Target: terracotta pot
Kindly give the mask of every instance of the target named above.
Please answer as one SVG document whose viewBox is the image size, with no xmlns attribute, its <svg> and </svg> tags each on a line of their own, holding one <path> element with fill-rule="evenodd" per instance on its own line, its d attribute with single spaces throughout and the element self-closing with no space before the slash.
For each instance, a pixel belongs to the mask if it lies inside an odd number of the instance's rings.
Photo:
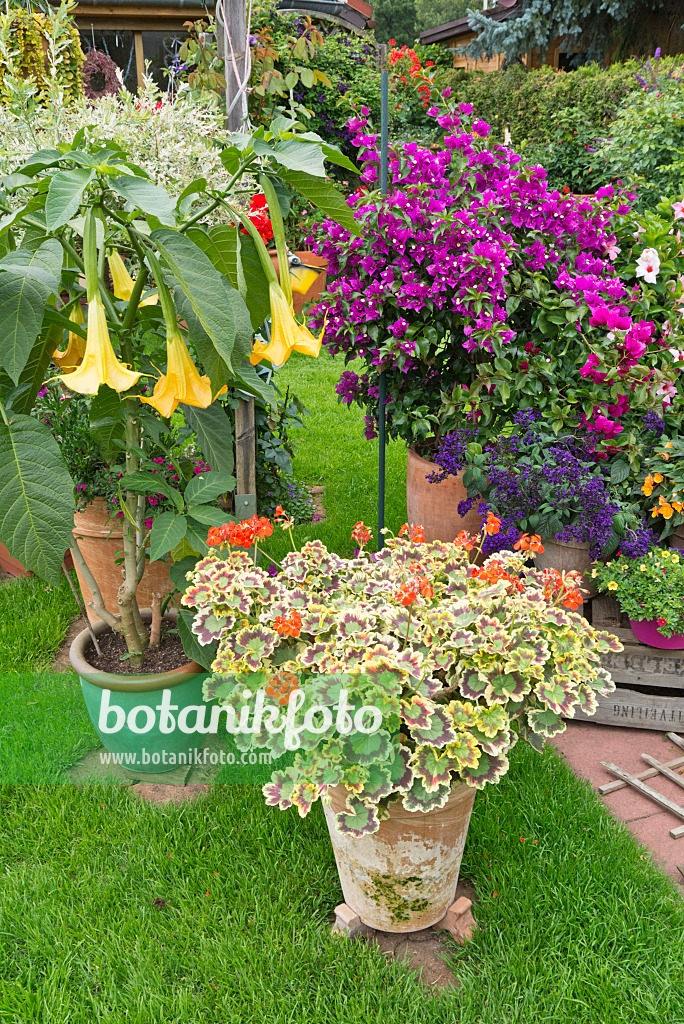
<svg viewBox="0 0 684 1024">
<path fill-rule="evenodd" d="M 297 315 L 301 314 L 304 305 L 314 300 L 325 289 L 326 281 L 326 270 L 328 262 L 326 258 L 321 257 L 310 251 L 299 251 L 292 254 L 299 258 L 302 264 L 311 267 L 321 267 L 323 271 L 304 295 L 293 294 L 293 304 L 294 310 Z M 279 273 L 277 252 L 271 250 L 270 254 L 276 270 Z"/>
<path fill-rule="evenodd" d="M 161 773 L 174 770 L 178 765 L 193 763 L 194 751 L 201 747 L 204 737 L 202 733 L 184 731 L 180 720 L 184 710 L 207 706 L 203 700 L 203 684 L 207 674 L 196 662 L 190 661 L 171 671 L 138 675 L 113 673 L 96 670 L 86 660 L 92 650 L 90 633 L 87 629 L 80 632 L 71 644 L 69 655 L 72 666 L 80 678 L 82 691 L 90 719 L 106 750 L 118 757 L 115 763 L 134 773 Z M 165 690 L 170 692 L 169 704 L 173 717 L 172 728 L 167 720 L 162 728 L 160 709 Z M 107 633 L 111 628 L 99 620 L 92 628 L 97 637 Z M 149 623 L 152 614 L 146 610 L 140 614 Z"/>
<path fill-rule="evenodd" d="M 409 525 L 423 525 L 427 541 L 436 540 L 451 542 L 462 529 L 472 534 L 479 534 L 483 522 L 477 511 L 477 505 L 482 499 L 478 497 L 465 518 L 458 515 L 458 503 L 467 498 L 467 492 L 462 482 L 463 471 L 456 476 L 449 476 L 441 483 L 430 483 L 426 476 L 440 469 L 437 465 L 420 457 L 412 448 L 408 448 L 407 459 L 407 509 Z"/>
<path fill-rule="evenodd" d="M 464 783 L 456 783 L 452 788 L 449 799 L 444 807 L 427 813 L 406 811 L 400 800 L 389 805 L 389 817 L 381 822 L 377 833 L 359 838 L 340 833 L 335 826 L 334 815 L 346 808 L 346 789 L 340 785 L 330 789 L 331 805 L 324 808 L 345 902 L 361 919 L 364 924 L 382 931 L 396 933 L 415 931 L 427 928 L 441 920 L 453 902 L 475 794 L 475 790 Z"/>
<path fill-rule="evenodd" d="M 102 593 L 106 609 L 114 614 L 118 614 L 117 593 L 122 581 L 122 566 L 116 562 L 121 559 L 123 546 L 123 526 L 119 519 L 109 519 L 106 503 L 103 498 L 96 498 L 81 512 L 76 512 L 74 518 L 75 529 L 79 542 L 79 548 Z M 153 593 L 158 592 L 164 595 L 174 589 L 169 574 L 169 565 L 162 561 L 148 562 L 141 582 L 137 590 L 138 607 L 151 607 Z M 101 621 L 99 617 L 86 603 L 92 600 L 91 591 L 75 563 L 79 582 L 90 622 L 95 623 Z"/>
<path fill-rule="evenodd" d="M 33 575 L 32 571 L 27 571 L 19 560 L 12 557 L 4 544 L 0 543 L 0 570 L 16 577 L 22 577 L 26 575 Z M 65 553 L 64 561 L 67 569 L 73 568 L 73 564 L 71 552 L 70 550 Z"/>
<path fill-rule="evenodd" d="M 550 538 L 543 541 L 544 552 L 536 555 L 534 561 L 536 567 L 543 569 L 552 568 L 562 572 L 577 571 L 583 575 L 582 587 L 588 592 L 584 598 L 596 596 L 598 592 L 595 582 L 591 577 L 592 561 L 589 555 L 589 543 L 576 541 L 562 542 Z"/>
</svg>

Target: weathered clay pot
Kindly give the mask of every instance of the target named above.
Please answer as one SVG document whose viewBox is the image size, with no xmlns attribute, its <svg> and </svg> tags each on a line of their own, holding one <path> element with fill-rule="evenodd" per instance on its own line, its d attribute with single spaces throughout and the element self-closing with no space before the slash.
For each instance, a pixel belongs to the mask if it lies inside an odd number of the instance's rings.
<svg viewBox="0 0 684 1024">
<path fill-rule="evenodd" d="M 550 538 L 543 541 L 544 552 L 536 555 L 534 561 L 536 567 L 541 569 L 552 568 L 562 572 L 576 571 L 582 573 L 583 577 L 582 587 L 589 593 L 584 595 L 586 598 L 595 596 L 598 592 L 595 582 L 591 576 L 592 561 L 589 555 L 589 546 L 588 542 L 571 541 L 562 543 Z"/>
<path fill-rule="evenodd" d="M 455 476 L 449 476 L 441 483 L 430 483 L 426 476 L 440 470 L 437 465 L 420 457 L 414 450 L 408 447 L 407 460 L 407 505 L 408 521 L 410 525 L 420 525 L 424 528 L 426 540 L 453 541 L 461 529 L 473 534 L 479 534 L 483 522 L 476 507 L 481 499 L 476 499 L 473 507 L 464 518 L 458 515 L 458 504 L 467 498 L 467 492 L 462 482 L 462 472 Z"/>
<path fill-rule="evenodd" d="M 426 813 L 406 811 L 400 800 L 389 805 L 389 818 L 381 821 L 377 833 L 359 838 L 340 833 L 335 826 L 334 815 L 346 808 L 346 790 L 341 785 L 330 789 L 331 805 L 324 808 L 345 902 L 369 926 L 385 932 L 409 932 L 427 928 L 441 920 L 453 902 L 476 790 L 463 783 L 453 785 L 449 799 L 443 808 Z"/>
<path fill-rule="evenodd" d="M 96 498 L 81 512 L 75 513 L 74 520 L 76 534 L 79 540 L 79 548 L 102 593 L 106 609 L 114 614 L 118 614 L 117 593 L 122 581 L 122 570 L 123 528 L 121 520 L 108 518 L 108 511 L 104 499 Z M 158 592 L 164 595 L 173 589 L 169 574 L 169 566 L 165 561 L 148 562 L 141 582 L 137 590 L 138 607 L 151 607 L 153 593 Z M 74 562 L 90 623 L 101 622 L 100 617 L 87 605 L 92 599 L 91 590 Z"/>
</svg>

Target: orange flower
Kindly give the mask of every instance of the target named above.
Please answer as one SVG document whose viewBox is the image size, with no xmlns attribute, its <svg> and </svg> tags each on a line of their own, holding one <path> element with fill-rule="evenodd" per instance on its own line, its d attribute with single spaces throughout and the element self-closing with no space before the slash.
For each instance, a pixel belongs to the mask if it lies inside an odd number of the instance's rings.
<svg viewBox="0 0 684 1024">
<path fill-rule="evenodd" d="M 520 550 L 529 551 L 533 553 L 544 553 L 544 548 L 542 544 L 540 535 L 530 535 L 526 533 L 523 533 L 514 545 L 514 550 Z"/>
<path fill-rule="evenodd" d="M 498 533 L 501 525 L 501 520 L 490 511 L 489 510 L 484 527 L 484 532 L 491 535 Z"/>
<path fill-rule="evenodd" d="M 649 496 L 651 495 L 653 488 L 655 482 L 653 476 L 649 473 L 645 479 L 641 489 L 645 496 Z"/>
<path fill-rule="evenodd" d="M 465 530 L 461 530 L 455 539 L 454 544 L 469 552 L 473 550 L 476 545 L 476 539 Z"/>
<path fill-rule="evenodd" d="M 425 543 L 426 540 L 423 526 L 418 525 L 414 526 L 410 526 L 406 523 L 400 528 L 398 537 L 408 536 L 408 539 L 413 543 Z"/>
<path fill-rule="evenodd" d="M 270 697 L 276 698 L 278 703 L 282 706 L 287 705 L 291 693 L 299 688 L 299 682 L 296 674 L 287 670 L 282 670 L 274 674 L 269 682 L 264 688 L 265 694 Z"/>
<path fill-rule="evenodd" d="M 662 482 L 664 478 L 661 474 L 656 472 L 653 476 L 654 482 L 658 483 Z"/>
<path fill-rule="evenodd" d="M 409 606 L 414 603 L 418 596 L 418 590 L 414 582 L 407 584 L 403 584 L 399 589 L 396 595 L 397 600 L 404 606 Z"/>
<path fill-rule="evenodd" d="M 274 622 L 274 628 L 281 636 L 292 637 L 298 637 L 301 631 L 301 624 L 302 626 L 301 615 L 294 609 L 288 617 L 277 616 Z"/>
<path fill-rule="evenodd" d="M 362 521 L 358 521 L 354 526 L 351 533 L 351 538 L 358 543 L 362 547 L 371 540 L 372 534 L 370 530 L 365 525 Z"/>
</svg>

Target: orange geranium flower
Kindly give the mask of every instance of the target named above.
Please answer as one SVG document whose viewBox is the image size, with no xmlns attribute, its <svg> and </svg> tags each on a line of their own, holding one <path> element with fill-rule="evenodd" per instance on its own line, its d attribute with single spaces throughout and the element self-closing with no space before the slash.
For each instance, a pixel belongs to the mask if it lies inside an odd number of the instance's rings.
<svg viewBox="0 0 684 1024">
<path fill-rule="evenodd" d="M 293 609 L 288 616 L 277 616 L 274 622 L 274 628 L 281 636 L 290 637 L 298 637 L 301 631 L 302 622 L 300 613 Z"/>
<path fill-rule="evenodd" d="M 501 519 L 496 516 L 489 510 L 484 526 L 484 532 L 491 535 L 498 533 L 501 525 Z"/>
<path fill-rule="evenodd" d="M 425 543 L 426 540 L 423 526 L 417 525 L 413 526 L 406 523 L 400 527 L 398 536 L 401 537 L 407 536 L 412 543 Z"/>
<path fill-rule="evenodd" d="M 477 539 L 470 534 L 465 530 L 460 530 L 453 543 L 469 552 L 475 548 Z"/>
<path fill-rule="evenodd" d="M 533 553 L 544 553 L 544 548 L 542 544 L 540 535 L 535 534 L 530 536 L 528 533 L 523 533 L 514 545 L 514 549 L 517 550 L 529 551 Z"/>
</svg>

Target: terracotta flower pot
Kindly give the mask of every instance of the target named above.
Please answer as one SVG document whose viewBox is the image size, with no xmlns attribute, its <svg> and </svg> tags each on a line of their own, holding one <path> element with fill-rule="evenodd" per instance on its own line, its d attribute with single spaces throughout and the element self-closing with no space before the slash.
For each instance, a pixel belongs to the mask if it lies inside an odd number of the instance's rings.
<svg viewBox="0 0 684 1024">
<path fill-rule="evenodd" d="M 331 805 L 324 808 L 345 901 L 366 925 L 387 932 L 410 932 L 427 928 L 441 920 L 453 902 L 475 794 L 475 790 L 464 783 L 456 783 L 444 807 L 427 813 L 406 811 L 400 800 L 389 805 L 389 817 L 381 821 L 377 833 L 359 838 L 340 833 L 335 826 L 334 815 L 345 809 L 347 792 L 343 786 L 330 789 Z"/>
<path fill-rule="evenodd" d="M 449 476 L 440 483 L 429 483 L 427 476 L 439 470 L 439 466 L 421 457 L 409 446 L 407 454 L 407 509 L 409 525 L 423 525 L 426 541 L 439 540 L 451 543 L 462 529 L 472 534 L 479 534 L 483 522 L 476 508 L 481 498 L 477 498 L 472 509 L 462 518 L 458 513 L 458 504 L 467 498 L 467 492 L 462 481 L 463 471 L 456 476 Z"/>
<path fill-rule="evenodd" d="M 117 563 L 122 558 L 123 542 L 123 531 L 122 520 L 110 518 L 104 498 L 96 498 L 81 512 L 75 513 L 74 520 L 76 534 L 79 540 L 79 548 L 102 593 L 106 609 L 114 614 L 118 614 L 117 593 L 122 581 L 122 565 Z M 151 607 L 153 593 L 158 592 L 164 595 L 174 589 L 169 574 L 169 566 L 165 561 L 148 562 L 141 582 L 137 590 L 138 607 Z M 99 617 L 88 605 L 88 601 L 93 601 L 91 592 L 75 561 L 76 571 L 90 622 L 95 623 L 101 621 Z"/>
<path fill-rule="evenodd" d="M 189 661 L 175 669 L 164 672 L 137 675 L 112 673 L 96 670 L 87 661 L 92 642 L 88 629 L 80 632 L 71 644 L 69 655 L 72 666 L 80 678 L 82 691 L 90 719 L 106 750 L 115 755 L 117 764 L 136 773 L 160 773 L 174 770 L 179 764 L 193 764 L 194 750 L 201 748 L 204 737 L 202 733 L 189 731 L 182 717 L 184 709 L 188 709 L 192 719 L 193 709 L 206 707 L 203 697 L 203 683 L 207 674 L 196 662 Z M 170 691 L 169 708 L 173 718 L 173 728 L 168 720 L 161 722 L 161 708 L 165 690 Z M 93 628 L 97 637 L 111 631 L 104 622 L 98 621 Z M 142 613 L 143 619 L 148 622 L 151 614 L 147 611 Z"/>
<path fill-rule="evenodd" d="M 597 586 L 591 576 L 592 561 L 589 555 L 589 546 L 588 542 L 571 541 L 567 542 L 559 542 L 552 538 L 543 541 L 544 552 L 536 555 L 534 561 L 536 567 L 541 569 L 552 568 L 562 572 L 577 571 L 583 575 L 582 588 L 589 593 L 584 598 L 593 597 L 598 593 Z"/>
</svg>

